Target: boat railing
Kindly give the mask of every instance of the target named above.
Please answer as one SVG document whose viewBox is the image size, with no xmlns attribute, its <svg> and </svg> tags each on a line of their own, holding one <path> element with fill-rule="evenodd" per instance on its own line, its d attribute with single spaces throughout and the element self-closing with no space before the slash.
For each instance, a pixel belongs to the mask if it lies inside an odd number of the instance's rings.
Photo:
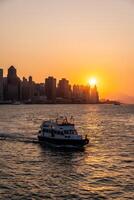
<svg viewBox="0 0 134 200">
<path fill-rule="evenodd" d="M 56 123 L 59 125 L 64 125 L 62 126 L 67 125 L 73 125 L 74 127 L 74 118 L 71 116 L 69 120 L 67 117 L 59 116 L 61 117 L 57 117 L 56 119 Z"/>
</svg>

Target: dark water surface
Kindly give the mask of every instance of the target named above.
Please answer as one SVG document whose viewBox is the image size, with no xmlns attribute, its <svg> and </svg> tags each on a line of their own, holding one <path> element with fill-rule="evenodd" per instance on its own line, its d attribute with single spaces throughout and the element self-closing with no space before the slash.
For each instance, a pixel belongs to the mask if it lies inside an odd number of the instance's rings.
<svg viewBox="0 0 134 200">
<path fill-rule="evenodd" d="M 111 199 L 117 199 L 121 200 L 126 199 L 134 199 L 134 105 L 128 105 L 117 106 L 111 105 L 15 105 L 1 105 L 0 108 L 0 189 L 0 199 L 41 199 L 60 199 Z M 56 117 L 57 113 L 61 114 L 72 115 L 74 116 L 76 125 L 80 133 L 87 134 L 91 142 L 84 151 L 70 152 L 59 151 L 55 149 L 47 148 L 43 147 L 38 144 L 29 142 L 36 138 L 36 136 L 40 125 L 43 119 L 47 119 L 50 117 Z"/>
</svg>

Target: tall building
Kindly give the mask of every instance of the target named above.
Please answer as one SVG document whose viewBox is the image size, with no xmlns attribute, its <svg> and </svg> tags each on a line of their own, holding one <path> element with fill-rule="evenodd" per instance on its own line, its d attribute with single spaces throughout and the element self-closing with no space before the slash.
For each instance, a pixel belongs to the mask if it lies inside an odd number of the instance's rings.
<svg viewBox="0 0 134 200">
<path fill-rule="evenodd" d="M 0 101 L 3 101 L 4 97 L 3 94 L 4 96 L 4 91 L 3 86 L 4 82 L 3 84 L 3 69 L 0 69 Z"/>
<path fill-rule="evenodd" d="M 53 77 L 49 77 L 45 79 L 45 93 L 48 100 L 55 102 L 56 100 L 56 79 Z"/>
<path fill-rule="evenodd" d="M 3 78 L 3 69 L 0 68 L 0 78 Z"/>
<path fill-rule="evenodd" d="M 34 96 L 35 90 L 35 84 L 32 78 L 32 76 L 29 76 L 29 83 L 28 81 L 29 85 L 29 97 L 31 100 Z"/>
<path fill-rule="evenodd" d="M 82 92 L 83 97 L 82 97 L 85 103 L 89 103 L 90 101 L 90 86 L 84 86 Z"/>
<path fill-rule="evenodd" d="M 90 103 L 98 103 L 99 101 L 99 95 L 96 84 L 92 89 L 91 87 L 90 96 Z"/>
<path fill-rule="evenodd" d="M 28 81 L 24 76 L 22 81 L 21 84 L 21 92 L 22 100 L 28 101 L 26 100 L 32 100 L 35 94 L 35 83 L 33 81 L 31 76 L 30 75 Z"/>
<path fill-rule="evenodd" d="M 28 100 L 29 100 L 29 85 L 27 80 L 24 76 L 23 79 L 21 83 L 21 99 L 25 101 Z"/>
<path fill-rule="evenodd" d="M 73 92 L 73 98 L 78 98 L 79 96 L 79 89 L 78 85 L 73 85 L 73 89 L 72 94 Z"/>
<path fill-rule="evenodd" d="M 90 101 L 90 86 L 76 85 L 74 85 L 73 88 L 73 98 L 75 102 L 80 101 L 78 102 L 89 103 Z"/>
<path fill-rule="evenodd" d="M 17 76 L 17 72 L 14 66 L 11 66 L 8 70 L 7 80 L 6 87 L 6 100 L 16 101 L 20 100 L 20 85 L 21 81 L 20 80 Z"/>
<path fill-rule="evenodd" d="M 71 87 L 69 83 L 69 81 L 64 78 L 60 80 L 58 84 L 57 92 L 57 96 L 60 97 L 65 98 L 69 98 L 67 99 L 71 98 Z"/>
<path fill-rule="evenodd" d="M 15 80 L 17 76 L 17 72 L 15 67 L 14 66 L 10 66 L 8 69 L 8 73 L 7 78 L 8 76 L 8 81 L 10 81 L 11 79 L 11 81 Z"/>
</svg>

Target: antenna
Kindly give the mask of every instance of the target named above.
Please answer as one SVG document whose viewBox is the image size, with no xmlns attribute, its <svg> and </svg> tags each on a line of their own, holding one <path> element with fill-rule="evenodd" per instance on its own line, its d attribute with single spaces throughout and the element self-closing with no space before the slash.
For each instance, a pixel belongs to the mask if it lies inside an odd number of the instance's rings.
<svg viewBox="0 0 134 200">
<path fill-rule="evenodd" d="M 70 118 L 70 122 L 74 123 L 74 117 L 72 115 Z"/>
</svg>

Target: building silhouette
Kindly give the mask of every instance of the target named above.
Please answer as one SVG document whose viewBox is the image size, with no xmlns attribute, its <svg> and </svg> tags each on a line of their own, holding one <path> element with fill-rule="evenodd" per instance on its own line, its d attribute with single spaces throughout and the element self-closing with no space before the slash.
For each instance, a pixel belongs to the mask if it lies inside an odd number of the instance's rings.
<svg viewBox="0 0 134 200">
<path fill-rule="evenodd" d="M 4 83 L 3 80 L 4 82 L 3 75 L 3 69 L 0 69 L 0 101 L 3 101 L 4 99 Z"/>
<path fill-rule="evenodd" d="M 71 97 L 71 84 L 70 86 L 69 81 L 64 78 L 63 78 L 60 80 L 59 81 L 57 89 L 57 96 L 63 98 L 70 99 Z"/>
<path fill-rule="evenodd" d="M 34 99 L 35 91 L 35 83 L 32 79 L 32 76 L 29 76 L 28 81 L 24 76 L 22 81 L 21 84 L 21 100 L 28 101 L 32 101 Z"/>
<path fill-rule="evenodd" d="M 83 103 L 81 102 L 86 103 L 90 103 L 90 86 L 76 85 L 74 85 L 73 88 L 73 101 L 76 102 L 77 101 L 79 103 Z"/>
<path fill-rule="evenodd" d="M 47 99 L 53 102 L 57 101 L 56 100 L 56 79 L 55 78 L 50 76 L 51 77 L 46 78 L 45 81 L 45 92 Z"/>
<path fill-rule="evenodd" d="M 85 103 L 89 103 L 90 101 L 90 86 L 82 86 L 82 98 Z"/>
<path fill-rule="evenodd" d="M 17 75 L 17 71 L 14 66 L 10 66 L 12 67 L 9 67 L 7 77 L 6 86 L 5 84 L 6 89 L 5 98 L 7 100 L 15 101 L 19 101 L 21 96 L 21 90 L 20 92 L 21 87 L 20 86 L 21 82 L 18 76 Z"/>
<path fill-rule="evenodd" d="M 90 103 L 98 103 L 99 101 L 99 96 L 96 84 L 92 89 L 91 87 L 90 98 Z"/>
<path fill-rule="evenodd" d="M 80 89 L 79 85 L 73 85 L 73 89 L 72 93 L 74 93 L 72 95 L 74 99 L 79 99 L 80 97 Z"/>
</svg>

